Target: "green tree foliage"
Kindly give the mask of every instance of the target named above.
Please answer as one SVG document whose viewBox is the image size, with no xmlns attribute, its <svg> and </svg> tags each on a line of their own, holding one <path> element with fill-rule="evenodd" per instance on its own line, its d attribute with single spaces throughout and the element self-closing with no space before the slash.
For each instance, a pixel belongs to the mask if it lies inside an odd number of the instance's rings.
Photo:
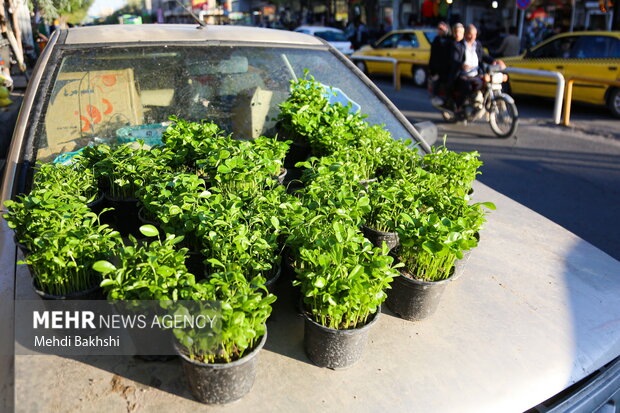
<svg viewBox="0 0 620 413">
<path fill-rule="evenodd" d="M 64 16 L 71 16 L 68 20 L 70 23 L 82 21 L 81 20 L 77 21 L 80 16 L 84 17 L 94 0 L 31 0 L 31 6 L 38 8 L 43 16 L 49 19 L 55 19 Z"/>
</svg>

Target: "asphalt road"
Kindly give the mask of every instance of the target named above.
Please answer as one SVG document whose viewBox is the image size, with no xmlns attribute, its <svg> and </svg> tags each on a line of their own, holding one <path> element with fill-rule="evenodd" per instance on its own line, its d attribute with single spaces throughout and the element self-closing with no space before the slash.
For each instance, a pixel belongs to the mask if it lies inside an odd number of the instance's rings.
<svg viewBox="0 0 620 413">
<path fill-rule="evenodd" d="M 602 107 L 573 104 L 572 127 L 557 126 L 552 124 L 553 100 L 515 97 L 521 120 L 516 138 L 506 140 L 496 138 L 487 123 L 480 121 L 469 125 L 444 123 L 439 113 L 431 105 L 426 91 L 405 83 L 400 91 L 394 92 L 390 78 L 372 78 L 383 91 L 411 121 L 431 120 L 437 124 L 439 140 L 446 134 L 448 148 L 458 151 L 478 150 L 484 163 L 479 180 L 566 228 L 620 261 L 620 120 L 614 118 Z"/>
</svg>

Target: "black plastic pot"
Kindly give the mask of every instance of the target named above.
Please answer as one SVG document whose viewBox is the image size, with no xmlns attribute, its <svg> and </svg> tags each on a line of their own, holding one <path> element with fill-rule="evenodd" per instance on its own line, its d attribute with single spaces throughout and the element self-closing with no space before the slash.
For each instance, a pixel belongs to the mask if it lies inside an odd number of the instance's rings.
<svg viewBox="0 0 620 413">
<path fill-rule="evenodd" d="M 64 300 L 69 301 L 61 307 L 66 311 L 79 311 L 83 310 L 83 306 L 78 302 L 84 300 L 105 300 L 104 290 L 99 286 L 93 286 L 92 288 L 61 296 L 49 294 L 37 288 L 33 279 L 33 288 L 36 293 L 43 301 L 43 306 L 49 311 L 57 311 L 59 306 L 51 302 L 55 301 Z M 74 327 L 54 329 L 53 333 L 62 338 L 68 335 L 86 337 L 102 333 L 107 328 L 98 326 L 94 328 L 85 327 L 81 328 Z"/>
<path fill-rule="evenodd" d="M 196 280 L 201 280 L 206 278 L 206 267 L 204 263 L 205 256 L 199 251 L 188 251 L 186 255 L 185 263 L 187 268 L 189 272 L 195 276 Z"/>
<path fill-rule="evenodd" d="M 281 275 L 282 269 L 282 265 L 280 261 L 276 266 L 275 271 L 273 271 L 270 277 L 266 280 L 265 285 L 269 292 L 273 293 L 277 282 Z"/>
<path fill-rule="evenodd" d="M 305 161 L 310 157 L 311 153 L 311 147 L 309 144 L 301 142 L 294 142 L 290 144 L 289 150 L 286 155 L 284 159 L 284 167 L 289 168 L 295 168 L 296 163 Z"/>
<path fill-rule="evenodd" d="M 224 404 L 232 402 L 241 398 L 251 390 L 255 379 L 259 353 L 266 341 L 267 334 L 266 332 L 256 348 L 237 361 L 219 364 L 207 364 L 192 360 L 177 346 L 176 350 L 181 358 L 184 372 L 192 395 L 198 400 L 207 404 Z"/>
<path fill-rule="evenodd" d="M 376 322 L 379 317 L 380 309 L 375 314 L 371 315 L 370 321 L 365 325 L 359 328 L 347 330 L 338 330 L 326 327 L 319 324 L 313 320 L 303 310 L 304 322 L 304 348 L 307 355 L 314 364 L 320 367 L 326 367 L 335 370 L 344 369 L 349 367 L 358 361 L 362 356 L 368 340 L 368 333 L 372 325 Z"/>
<path fill-rule="evenodd" d="M 38 295 L 44 300 L 101 300 L 105 299 L 104 293 L 102 288 L 98 285 L 90 288 L 89 289 L 76 292 L 61 296 L 52 295 L 38 289 L 33 280 L 33 287 L 37 295 Z"/>
<path fill-rule="evenodd" d="M 386 232 L 380 231 L 370 228 L 366 226 L 362 226 L 362 231 L 364 236 L 376 247 L 381 248 L 384 241 L 390 250 L 394 248 L 399 245 L 399 235 L 395 232 Z"/>
<path fill-rule="evenodd" d="M 104 224 L 111 225 L 109 226 L 115 225 L 114 216 L 114 211 L 108 211 L 102 213 L 103 209 L 112 207 L 108 198 L 105 197 L 105 195 L 99 195 L 96 199 L 86 204 L 86 205 L 91 211 L 99 216 L 99 220 L 102 225 Z"/>
<path fill-rule="evenodd" d="M 281 275 L 288 280 L 292 280 L 296 277 L 293 265 L 293 258 L 291 249 L 289 247 L 285 247 L 282 251 L 281 256 Z"/>
<path fill-rule="evenodd" d="M 17 239 L 16 235 L 14 235 L 13 238 L 15 245 L 21 250 L 23 255 L 26 256 L 31 252 L 29 248 L 24 244 L 19 242 Z"/>
<path fill-rule="evenodd" d="M 92 201 L 87 203 L 86 205 L 92 212 L 96 214 L 100 214 L 105 204 L 105 200 L 104 195 L 97 195 L 99 196 Z"/>
<path fill-rule="evenodd" d="M 127 332 L 133 343 L 135 348 L 139 352 L 145 349 L 153 349 L 153 346 L 160 345 L 155 343 L 171 343 L 172 337 L 170 330 L 161 330 L 157 332 L 151 331 L 147 336 L 139 329 L 128 328 Z M 136 354 L 134 357 L 143 361 L 150 362 L 165 362 L 177 358 L 177 356 L 172 354 Z"/>
<path fill-rule="evenodd" d="M 404 275 L 399 276 L 394 278 L 391 289 L 387 290 L 387 298 L 386 303 L 389 309 L 395 313 L 400 317 L 409 321 L 422 320 L 430 316 L 436 311 L 441 297 L 446 286 L 453 278 L 453 274 L 444 280 L 433 282 L 429 282 L 417 280 Z"/>
<path fill-rule="evenodd" d="M 140 223 L 140 226 L 145 225 L 151 225 L 155 226 L 159 231 L 160 229 L 159 224 L 154 220 L 147 217 L 148 212 L 146 211 L 145 210 L 143 206 L 138 208 L 138 219 Z"/>
<path fill-rule="evenodd" d="M 124 236 L 131 234 L 138 237 L 141 236 L 139 231 L 140 223 L 138 216 L 138 211 L 139 207 L 137 199 L 116 199 L 110 198 L 107 194 L 105 197 L 109 203 L 114 209 L 114 227 Z"/>
</svg>

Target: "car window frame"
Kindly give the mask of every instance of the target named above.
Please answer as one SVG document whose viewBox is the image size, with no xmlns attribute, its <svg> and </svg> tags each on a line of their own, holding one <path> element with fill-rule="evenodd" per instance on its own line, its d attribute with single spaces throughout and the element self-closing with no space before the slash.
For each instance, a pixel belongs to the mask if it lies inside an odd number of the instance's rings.
<svg viewBox="0 0 620 413">
<path fill-rule="evenodd" d="M 413 32 L 407 32 L 405 33 L 401 33 L 401 37 L 396 44 L 396 49 L 407 49 L 409 48 L 416 49 L 420 48 L 420 41 L 419 43 L 418 36 Z M 405 36 L 409 36 L 410 40 L 406 41 L 410 44 L 406 46 L 399 46 L 399 43 L 402 41 Z"/>
<path fill-rule="evenodd" d="M 377 44 L 377 48 L 382 49 L 396 49 L 395 45 L 397 44 L 400 39 L 401 35 L 401 33 L 395 33 L 388 35 L 384 38 Z M 392 38 L 396 38 L 397 40 L 392 43 L 392 46 L 388 47 L 382 45 L 387 41 L 387 40 Z"/>
<path fill-rule="evenodd" d="M 528 55 L 525 59 L 538 60 L 542 59 L 546 60 L 559 59 L 575 59 L 574 53 L 576 46 L 579 41 L 579 36 L 575 35 L 569 36 L 563 36 L 556 38 L 550 40 L 532 49 Z M 541 57 L 535 55 L 538 51 L 545 48 L 550 47 L 555 44 L 559 44 L 560 42 L 569 40 L 573 38 L 573 43 L 568 57 L 556 56 L 549 56 Z"/>
<path fill-rule="evenodd" d="M 579 49 L 587 50 L 589 45 L 583 47 L 581 46 L 585 44 L 595 38 L 603 38 L 607 40 L 607 42 L 615 42 L 615 49 L 618 50 L 618 56 L 614 57 L 610 55 L 606 56 L 589 56 L 579 57 L 577 54 L 575 58 L 577 59 L 584 60 L 594 59 L 598 60 L 609 59 L 616 59 L 620 58 L 620 39 L 617 37 L 607 35 L 599 34 L 591 35 L 579 36 L 578 40 L 574 46 L 576 55 Z M 608 44 L 608 50 L 613 49 L 613 45 Z"/>
</svg>

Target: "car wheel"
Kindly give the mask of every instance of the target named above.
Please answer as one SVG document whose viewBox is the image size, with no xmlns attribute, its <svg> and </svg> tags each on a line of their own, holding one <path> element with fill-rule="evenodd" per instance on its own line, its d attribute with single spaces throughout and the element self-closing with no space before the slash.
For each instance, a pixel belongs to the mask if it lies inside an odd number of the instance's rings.
<svg viewBox="0 0 620 413">
<path fill-rule="evenodd" d="M 419 87 L 426 87 L 427 85 L 427 72 L 425 68 L 423 67 L 418 66 L 414 66 L 412 69 L 412 74 L 413 80 L 415 85 Z"/>
<path fill-rule="evenodd" d="M 363 61 L 359 60 L 357 60 L 355 64 L 359 70 L 363 72 L 363 73 L 367 75 L 368 73 L 366 65 Z"/>
<path fill-rule="evenodd" d="M 608 96 L 607 103 L 608 107 L 611 112 L 615 117 L 620 118 L 620 89 L 616 88 L 615 88 L 610 91 L 610 92 Z"/>
</svg>

